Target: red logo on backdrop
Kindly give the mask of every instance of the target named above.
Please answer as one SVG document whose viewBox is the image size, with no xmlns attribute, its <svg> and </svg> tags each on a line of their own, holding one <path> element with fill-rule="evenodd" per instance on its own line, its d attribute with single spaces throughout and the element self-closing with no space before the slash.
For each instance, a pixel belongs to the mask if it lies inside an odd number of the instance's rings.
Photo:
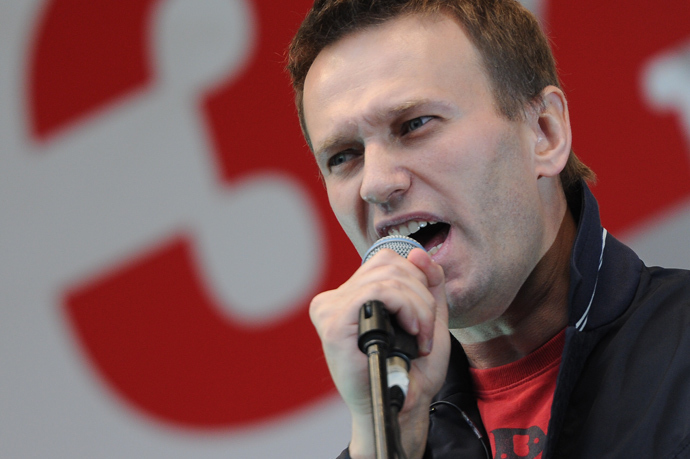
<svg viewBox="0 0 690 459">
<path fill-rule="evenodd" d="M 176 424 L 205 428 L 225 427 L 263 420 L 314 402 L 333 390 L 317 337 L 307 316 L 308 299 L 290 315 L 269 325 L 252 327 L 223 315 L 207 292 L 194 253 L 195 240 L 184 234 L 153 248 L 101 277 L 85 280 L 65 293 L 65 309 L 78 340 L 103 379 L 120 395 L 148 414 Z M 342 233 L 331 212 L 315 167 L 306 167 L 308 155 L 296 120 L 291 90 L 283 70 L 283 51 L 311 1 L 299 0 L 287 2 L 253 2 L 258 31 L 251 58 L 241 74 L 198 102 L 215 143 L 216 163 L 224 182 L 268 170 L 297 179 L 317 206 L 326 238 L 322 282 L 310 294 L 339 285 L 359 262 L 353 249 L 341 237 Z M 29 66 L 32 135 L 43 140 L 104 105 L 153 83 L 147 47 L 147 28 L 156 0 L 127 0 L 91 3 L 72 0 L 55 0 L 47 3 Z M 288 348 L 289 358 L 279 357 Z"/>
<path fill-rule="evenodd" d="M 279 322 L 253 328 L 222 315 L 208 293 L 195 256 L 193 237 L 182 234 L 144 252 L 140 256 L 96 279 L 87 279 L 65 293 L 65 309 L 78 340 L 103 379 L 120 395 L 146 413 L 173 423 L 195 427 L 225 427 L 263 420 L 313 402 L 333 391 L 319 344 L 307 317 L 307 301 Z M 622 9 L 598 0 L 553 3 L 546 9 L 573 121 L 575 151 L 598 172 L 600 183 L 594 190 L 601 203 L 605 225 L 614 232 L 628 228 L 690 195 L 690 172 L 684 135 L 675 113 L 661 114 L 649 110 L 640 90 L 640 74 L 648 60 L 689 38 L 690 13 L 685 0 L 668 1 L 661 8 L 649 1 L 633 2 Z M 283 71 L 282 53 L 311 0 L 252 3 L 259 31 L 250 61 L 241 74 L 199 102 L 212 137 L 220 179 L 227 181 L 270 170 L 298 180 L 316 205 L 325 230 L 324 279 L 312 293 L 337 285 L 359 264 L 352 249 L 341 250 L 335 235 L 341 235 L 314 168 L 305 167 L 306 150 L 296 120 L 290 90 Z M 51 0 L 39 25 L 30 65 L 31 122 L 34 136 L 42 140 L 102 107 L 154 82 L 147 46 L 148 19 L 157 0 L 126 0 L 92 3 L 73 0 Z M 275 351 L 291 346 L 290 359 L 275 359 Z"/>
</svg>

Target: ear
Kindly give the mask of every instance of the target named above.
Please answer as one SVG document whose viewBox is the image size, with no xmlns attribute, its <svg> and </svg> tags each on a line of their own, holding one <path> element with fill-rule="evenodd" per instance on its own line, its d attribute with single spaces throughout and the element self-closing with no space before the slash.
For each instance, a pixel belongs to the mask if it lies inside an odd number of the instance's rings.
<svg viewBox="0 0 690 459">
<path fill-rule="evenodd" d="M 535 171 L 538 177 L 555 177 L 562 171 L 565 166 L 571 151 L 572 139 L 567 102 L 562 90 L 554 86 L 548 86 L 542 90 L 542 97 L 543 103 L 541 107 L 535 107 L 541 112 L 535 113 L 531 124 L 537 136 L 535 147 Z"/>
</svg>

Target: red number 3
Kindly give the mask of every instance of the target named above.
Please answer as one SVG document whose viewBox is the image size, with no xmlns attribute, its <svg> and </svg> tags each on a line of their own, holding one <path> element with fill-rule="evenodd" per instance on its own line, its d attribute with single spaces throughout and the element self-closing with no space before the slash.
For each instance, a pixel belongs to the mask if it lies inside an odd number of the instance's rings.
<svg viewBox="0 0 690 459">
<path fill-rule="evenodd" d="M 202 276 L 194 238 L 182 228 L 171 238 L 99 276 L 69 287 L 63 299 L 69 324 L 88 359 L 106 385 L 133 406 L 152 417 L 193 428 L 220 428 L 260 421 L 315 402 L 333 390 L 317 337 L 309 322 L 306 297 L 288 309 L 293 312 L 265 325 L 251 326 L 221 313 Z M 236 182 L 253 174 L 273 172 L 295 181 L 308 193 L 322 227 L 325 252 L 319 269 L 321 281 L 312 287 L 312 294 L 339 284 L 358 263 L 353 249 L 346 243 L 330 209 L 315 167 L 308 167 L 309 155 L 297 124 L 291 91 L 283 69 L 283 51 L 311 1 L 298 0 L 277 2 L 255 1 L 253 5 L 258 30 L 252 53 L 241 73 L 202 100 L 200 106 L 213 142 L 221 181 Z M 48 3 L 30 63 L 31 122 L 34 136 L 40 139 L 131 90 L 149 84 L 152 78 L 145 52 L 147 18 L 156 0 L 125 0 L 104 4 L 62 0 Z"/>
</svg>

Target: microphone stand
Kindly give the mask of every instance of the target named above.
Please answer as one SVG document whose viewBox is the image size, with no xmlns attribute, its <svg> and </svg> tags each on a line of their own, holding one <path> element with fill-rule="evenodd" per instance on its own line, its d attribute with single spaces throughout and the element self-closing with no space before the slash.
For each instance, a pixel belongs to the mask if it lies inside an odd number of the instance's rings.
<svg viewBox="0 0 690 459">
<path fill-rule="evenodd" d="M 380 301 L 374 300 L 364 304 L 360 310 L 358 345 L 361 351 L 367 355 L 370 380 L 370 388 L 372 403 L 372 410 L 374 429 L 376 459 L 394 459 L 393 453 L 394 447 L 392 442 L 388 394 L 388 387 L 386 365 L 387 357 L 393 331 L 387 312 Z"/>
</svg>

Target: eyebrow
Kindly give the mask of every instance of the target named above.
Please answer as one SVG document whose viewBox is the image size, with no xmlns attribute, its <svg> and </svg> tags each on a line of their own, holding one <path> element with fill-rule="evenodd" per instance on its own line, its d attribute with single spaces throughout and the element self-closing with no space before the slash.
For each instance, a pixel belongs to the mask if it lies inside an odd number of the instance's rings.
<svg viewBox="0 0 690 459">
<path fill-rule="evenodd" d="M 453 105 L 443 100 L 424 98 L 417 99 L 413 99 L 403 102 L 398 105 L 376 114 L 375 116 L 382 119 L 389 118 L 395 118 L 405 114 L 408 112 L 421 107 L 426 107 L 438 109 L 443 109 L 444 111 L 453 110 Z"/>
<path fill-rule="evenodd" d="M 404 102 L 388 110 L 387 109 L 387 113 L 377 115 L 384 117 L 386 116 L 391 117 L 397 117 L 411 110 L 420 106 L 427 105 L 431 104 L 433 102 L 429 99 L 423 98 L 425 99 L 415 99 Z"/>
</svg>

